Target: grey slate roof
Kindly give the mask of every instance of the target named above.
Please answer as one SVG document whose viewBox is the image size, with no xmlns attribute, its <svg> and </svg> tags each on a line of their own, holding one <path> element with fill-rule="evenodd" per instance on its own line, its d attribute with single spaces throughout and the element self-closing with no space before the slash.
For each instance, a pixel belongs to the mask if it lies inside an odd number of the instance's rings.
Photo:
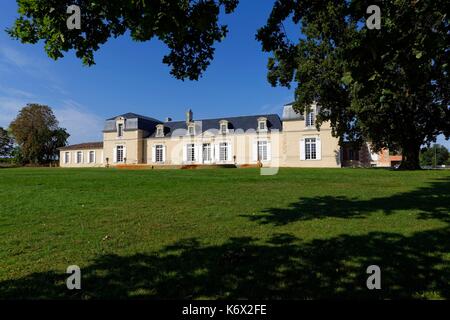
<svg viewBox="0 0 450 320">
<path fill-rule="evenodd" d="M 184 135 L 187 128 L 186 121 L 175 121 L 163 122 L 157 119 L 140 115 L 133 113 L 127 113 L 110 118 L 106 120 L 103 132 L 113 132 L 117 130 L 115 118 L 122 117 L 126 119 L 124 131 L 140 129 L 144 130 L 148 133 L 145 137 L 155 136 L 156 126 L 159 124 L 164 124 L 164 135 L 165 137 L 179 134 Z M 245 131 L 251 129 L 256 130 L 258 125 L 258 118 L 263 117 L 267 118 L 267 127 L 269 131 L 275 130 L 282 131 L 282 124 L 280 118 L 277 114 L 262 114 L 258 115 L 229 117 L 210 119 L 194 120 L 196 127 L 196 134 L 210 130 L 219 130 L 221 120 L 227 120 L 228 122 L 229 132 L 231 133 L 238 129 Z"/>
<path fill-rule="evenodd" d="M 194 120 L 196 127 L 196 134 L 200 134 L 200 127 L 202 133 L 211 130 L 219 130 L 221 120 L 227 120 L 229 132 L 231 133 L 239 129 L 245 131 L 251 129 L 256 130 L 258 126 L 258 118 L 263 117 L 267 118 L 267 125 L 268 131 L 277 130 L 282 132 L 282 124 L 280 118 L 277 114 L 264 114 L 260 115 L 245 116 L 231 117 L 227 117 L 211 119 Z M 164 133 L 165 137 L 174 135 L 184 135 L 187 128 L 185 121 L 172 121 L 168 122 L 164 122 Z M 154 132 L 149 136 L 155 136 Z"/>
<path fill-rule="evenodd" d="M 160 121 L 154 118 L 149 117 L 141 115 L 134 113 L 128 112 L 130 113 L 127 113 L 120 115 L 107 119 L 108 120 L 114 120 L 119 117 L 122 117 L 126 119 L 132 119 L 136 118 L 143 119 L 156 122 L 160 122 Z"/>
<path fill-rule="evenodd" d="M 153 118 L 140 115 L 133 113 L 127 113 L 110 118 L 106 120 L 103 132 L 113 132 L 117 130 L 116 123 L 115 119 L 119 117 L 126 118 L 124 131 L 141 129 L 150 132 L 154 132 L 157 124 L 161 124 L 162 122 L 158 120 Z"/>
</svg>

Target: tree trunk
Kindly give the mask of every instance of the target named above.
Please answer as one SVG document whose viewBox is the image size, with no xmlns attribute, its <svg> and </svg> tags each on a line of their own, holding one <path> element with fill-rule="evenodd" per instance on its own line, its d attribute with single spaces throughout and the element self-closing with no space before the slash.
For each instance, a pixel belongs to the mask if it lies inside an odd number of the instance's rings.
<svg viewBox="0 0 450 320">
<path fill-rule="evenodd" d="M 421 143 L 408 143 L 403 146 L 402 147 L 402 161 L 400 165 L 399 169 L 404 170 L 417 170 L 421 169 L 419 160 L 420 148 Z"/>
</svg>

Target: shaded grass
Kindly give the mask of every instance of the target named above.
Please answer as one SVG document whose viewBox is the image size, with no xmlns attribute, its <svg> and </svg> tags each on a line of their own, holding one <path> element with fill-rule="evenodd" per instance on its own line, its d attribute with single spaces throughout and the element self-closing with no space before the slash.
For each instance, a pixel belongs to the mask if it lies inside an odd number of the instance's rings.
<svg viewBox="0 0 450 320">
<path fill-rule="evenodd" d="M 449 298 L 448 286 L 450 258 L 449 242 L 450 171 L 401 172 L 384 170 L 344 169 L 281 169 L 277 176 L 260 176 L 258 169 L 170 170 L 58 169 L 30 168 L 26 169 L 5 169 L 0 171 L 0 297 L 68 298 L 137 297 L 160 298 L 247 298 L 394 297 Z M 64 287 L 65 269 L 70 264 L 80 265 L 83 272 L 83 291 L 74 293 Z M 376 292 L 365 289 L 366 266 L 378 263 L 383 269 L 383 290 Z"/>
</svg>

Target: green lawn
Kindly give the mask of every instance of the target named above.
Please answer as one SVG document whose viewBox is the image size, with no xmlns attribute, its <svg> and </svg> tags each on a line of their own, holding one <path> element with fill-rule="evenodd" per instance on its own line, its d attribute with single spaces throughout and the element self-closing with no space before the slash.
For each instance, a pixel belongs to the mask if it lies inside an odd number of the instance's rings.
<svg viewBox="0 0 450 320">
<path fill-rule="evenodd" d="M 184 298 L 191 299 L 214 298 L 288 298 L 303 299 L 326 298 L 450 298 L 450 171 L 402 172 L 372 169 L 282 169 L 276 176 L 260 176 L 258 169 L 148 170 L 18 168 L 0 170 L 0 298 Z M 82 291 L 68 291 L 65 285 L 66 267 L 75 264 L 82 269 Z M 369 291 L 366 286 L 366 268 L 373 264 L 381 266 L 383 289 Z"/>
</svg>

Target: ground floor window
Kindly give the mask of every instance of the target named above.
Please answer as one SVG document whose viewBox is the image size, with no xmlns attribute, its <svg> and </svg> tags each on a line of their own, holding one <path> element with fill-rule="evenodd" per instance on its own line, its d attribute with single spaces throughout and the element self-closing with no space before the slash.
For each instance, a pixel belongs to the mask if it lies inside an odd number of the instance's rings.
<svg viewBox="0 0 450 320">
<path fill-rule="evenodd" d="M 156 145 L 155 148 L 155 162 L 163 162 L 163 150 L 164 146 L 162 145 Z"/>
<path fill-rule="evenodd" d="M 94 163 L 95 161 L 95 151 L 90 151 L 89 154 L 89 163 Z"/>
<path fill-rule="evenodd" d="M 222 161 L 228 161 L 228 143 L 224 142 L 219 144 L 219 160 Z"/>
<path fill-rule="evenodd" d="M 196 161 L 195 156 L 195 145 L 193 144 L 188 144 L 187 147 L 187 161 L 191 162 L 195 162 Z"/>
<path fill-rule="evenodd" d="M 313 160 L 317 159 L 316 138 L 306 138 L 305 141 L 305 159 L 308 160 Z"/>
<path fill-rule="evenodd" d="M 267 161 L 268 159 L 267 142 L 268 141 L 259 141 L 257 142 L 258 160 L 263 161 Z"/>
<path fill-rule="evenodd" d="M 211 161 L 211 144 L 209 143 L 205 143 L 207 144 L 203 144 L 202 151 L 203 156 L 203 160 L 204 162 L 208 162 Z"/>
<path fill-rule="evenodd" d="M 122 146 L 117 146 L 116 149 L 116 161 L 119 162 L 123 162 L 124 160 L 124 147 Z"/>
<path fill-rule="evenodd" d="M 70 152 L 65 152 L 64 157 L 64 163 L 69 163 L 70 161 Z"/>
<path fill-rule="evenodd" d="M 82 161 L 82 152 L 80 151 L 78 151 L 76 155 L 76 161 L 77 163 L 81 163 Z"/>
</svg>

